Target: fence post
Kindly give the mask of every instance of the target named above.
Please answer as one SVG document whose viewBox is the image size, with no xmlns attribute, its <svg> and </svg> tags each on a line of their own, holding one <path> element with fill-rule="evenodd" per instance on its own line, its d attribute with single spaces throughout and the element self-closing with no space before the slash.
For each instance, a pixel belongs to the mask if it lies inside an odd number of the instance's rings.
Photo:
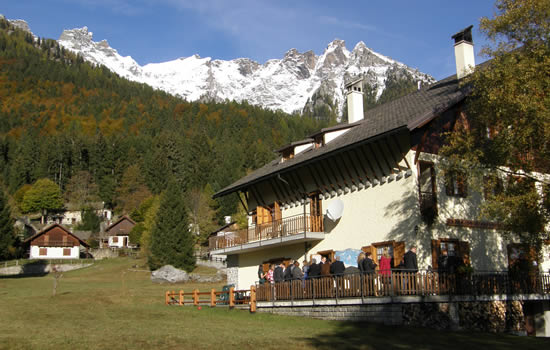
<svg viewBox="0 0 550 350">
<path fill-rule="evenodd" d="M 199 305 L 199 301 L 198 290 L 196 289 L 194 290 L 193 291 L 193 302 L 194 306 L 195 306 Z"/>
<path fill-rule="evenodd" d="M 253 284 L 250 288 L 250 311 L 251 313 L 255 313 L 256 311 L 256 288 Z"/>
<path fill-rule="evenodd" d="M 230 287 L 229 290 L 229 306 L 230 308 L 234 308 L 235 304 L 234 287 Z"/>
<path fill-rule="evenodd" d="M 165 305 L 168 305 L 170 300 L 170 292 L 168 291 L 166 291 L 165 296 Z"/>
<path fill-rule="evenodd" d="M 211 289 L 211 293 L 210 297 L 211 295 L 210 305 L 211 307 L 215 307 L 216 305 L 216 300 L 215 289 L 213 288 Z"/>
<path fill-rule="evenodd" d="M 179 295 L 179 304 L 180 306 L 184 305 L 184 294 L 183 290 L 180 290 Z"/>
</svg>

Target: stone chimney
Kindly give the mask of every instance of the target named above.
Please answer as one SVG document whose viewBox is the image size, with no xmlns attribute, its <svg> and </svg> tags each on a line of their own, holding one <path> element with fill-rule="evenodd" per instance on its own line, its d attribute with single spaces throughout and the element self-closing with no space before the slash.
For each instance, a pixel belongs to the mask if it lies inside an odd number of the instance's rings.
<svg viewBox="0 0 550 350">
<path fill-rule="evenodd" d="M 363 103 L 362 78 L 363 77 L 359 77 L 348 82 L 345 86 L 347 100 L 348 122 L 351 124 L 364 119 Z"/>
<path fill-rule="evenodd" d="M 457 78 L 460 79 L 464 77 L 474 71 L 475 65 L 475 57 L 474 52 L 472 35 L 471 30 L 473 26 L 472 25 L 455 34 L 451 38 L 455 40 L 454 49 L 455 47 L 455 56 L 456 64 Z"/>
</svg>

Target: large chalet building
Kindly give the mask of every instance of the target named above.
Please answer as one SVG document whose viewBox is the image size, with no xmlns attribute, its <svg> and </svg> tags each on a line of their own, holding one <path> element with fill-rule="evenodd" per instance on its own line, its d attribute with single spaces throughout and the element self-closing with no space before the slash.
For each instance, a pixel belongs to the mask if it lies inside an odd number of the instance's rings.
<svg viewBox="0 0 550 350">
<path fill-rule="evenodd" d="M 247 288 L 258 280 L 258 271 L 260 264 L 266 269 L 269 263 L 293 259 L 301 262 L 317 256 L 332 256 L 349 248 L 371 251 L 374 261 L 378 261 L 385 247 L 398 263 L 410 246 L 417 246 L 419 269 L 437 268 L 438 258 L 443 249 L 477 271 L 505 270 L 525 249 L 515 242 L 504 240 L 498 231 L 498 223 L 478 221 L 479 207 L 485 195 L 468 190 L 464 176 L 442 176 L 438 151 L 442 143 L 442 134 L 454 130 L 457 124 L 464 122 L 464 103 L 469 91 L 459 81 L 475 67 L 473 44 L 470 27 L 454 35 L 457 74 L 420 89 L 406 96 L 364 112 L 361 79 L 346 84 L 349 123 L 321 130 L 308 138 L 283 147 L 278 158 L 216 193 L 214 197 L 237 194 L 249 215 L 249 227 L 229 235 L 210 237 L 210 253 L 227 255 L 228 283 L 235 284 L 237 289 Z M 543 261 L 531 261 L 544 271 L 550 268 L 547 246 Z"/>
</svg>

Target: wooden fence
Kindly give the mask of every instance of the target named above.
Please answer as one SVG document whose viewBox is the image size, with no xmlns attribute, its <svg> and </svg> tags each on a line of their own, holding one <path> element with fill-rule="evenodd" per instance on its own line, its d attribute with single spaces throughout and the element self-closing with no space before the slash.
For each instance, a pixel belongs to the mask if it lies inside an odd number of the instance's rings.
<svg viewBox="0 0 550 350">
<path fill-rule="evenodd" d="M 217 291 L 213 288 L 208 292 L 201 292 L 196 289 L 191 292 L 185 293 L 182 289 L 178 292 L 174 291 L 166 291 L 165 296 L 165 305 L 177 305 L 181 306 L 188 305 L 198 306 L 203 305 L 208 305 L 212 307 L 219 305 L 229 306 L 229 308 L 233 308 L 237 305 L 248 305 L 251 312 L 256 312 L 256 286 L 251 286 L 250 290 L 236 290 L 232 287 L 225 291 Z"/>
<path fill-rule="evenodd" d="M 257 301 L 323 299 L 354 298 L 416 295 L 420 296 L 433 295 L 463 295 L 528 294 L 550 294 L 550 274 L 525 274 L 517 276 L 513 276 L 506 272 L 491 272 L 465 275 L 453 274 L 440 274 L 436 272 L 422 271 L 417 273 L 403 272 L 392 272 L 389 276 L 376 273 L 370 274 L 354 274 L 335 276 L 328 276 L 302 280 L 287 281 L 271 284 L 259 284 L 256 289 Z"/>
</svg>

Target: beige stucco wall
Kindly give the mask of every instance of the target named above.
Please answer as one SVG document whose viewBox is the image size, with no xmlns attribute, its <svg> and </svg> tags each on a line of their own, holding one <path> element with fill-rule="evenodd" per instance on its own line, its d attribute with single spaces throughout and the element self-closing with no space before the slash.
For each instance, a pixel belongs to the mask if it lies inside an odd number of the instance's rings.
<svg viewBox="0 0 550 350">
<path fill-rule="evenodd" d="M 475 270 L 480 271 L 508 269 L 507 243 L 496 230 L 447 226 L 447 218 L 475 220 L 479 220 L 479 209 L 483 199 L 481 195 L 468 188 L 468 198 L 447 197 L 445 190 L 445 180 L 438 166 L 438 157 L 422 153 L 419 159 L 431 161 L 435 164 L 437 189 L 438 217 L 430 227 L 421 220 L 418 198 L 417 168 L 414 164 L 415 151 L 410 151 L 406 156 L 412 167 L 409 177 L 403 170 L 398 177 L 384 183 L 322 199 L 323 214 L 332 201 L 339 200 L 344 204 L 343 216 L 336 222 L 324 218 L 326 236 L 324 240 L 311 244 L 306 256 L 325 250 L 343 250 L 349 248 L 359 249 L 373 243 L 392 240 L 405 242 L 407 249 L 413 244 L 417 246 L 419 268 L 426 269 L 432 265 L 431 239 L 444 238 L 456 239 L 469 242 L 471 263 Z M 247 288 L 257 280 L 258 265 L 264 261 L 279 257 L 286 257 L 297 259 L 302 262 L 305 256 L 304 243 L 240 254 L 238 258 L 239 270 L 239 288 Z M 283 207 L 282 214 L 283 218 L 304 213 L 304 205 L 295 203 Z M 543 252 L 542 271 L 550 270 L 550 248 L 546 247 Z M 302 174 L 307 190 L 315 187 L 310 176 Z M 264 186 L 264 199 L 276 200 L 268 186 Z M 305 204 L 305 210 L 309 213 L 309 204 Z M 252 209 L 255 204 L 252 200 L 249 204 Z"/>
</svg>

